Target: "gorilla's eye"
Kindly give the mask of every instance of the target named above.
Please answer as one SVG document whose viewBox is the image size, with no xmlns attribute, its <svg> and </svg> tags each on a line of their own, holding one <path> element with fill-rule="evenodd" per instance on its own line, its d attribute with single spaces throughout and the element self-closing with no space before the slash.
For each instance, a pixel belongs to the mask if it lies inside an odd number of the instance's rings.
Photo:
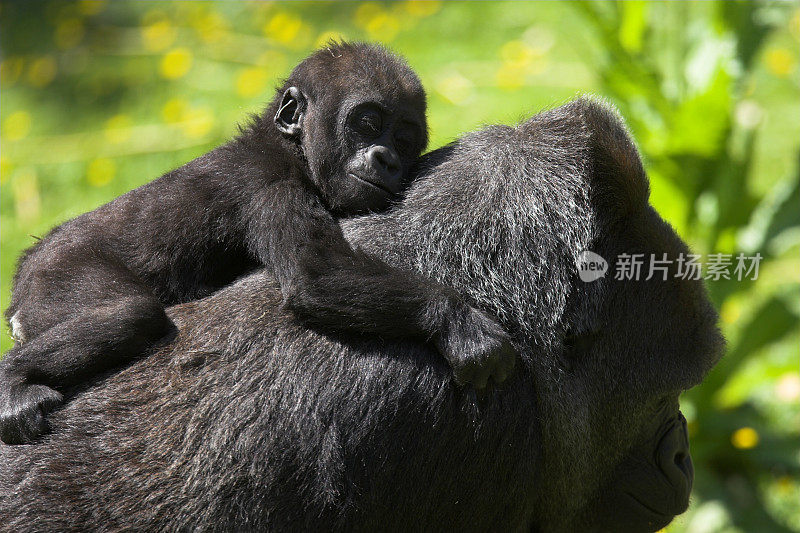
<svg viewBox="0 0 800 533">
<path fill-rule="evenodd" d="M 416 151 L 416 146 L 417 144 L 415 135 L 412 129 L 408 127 L 403 127 L 395 133 L 394 141 L 397 149 L 401 154 L 408 156 L 414 156 Z"/>
<path fill-rule="evenodd" d="M 382 129 L 382 118 L 380 113 L 374 109 L 368 108 L 359 111 L 354 117 L 352 124 L 355 130 L 361 134 L 371 138 L 379 136 Z"/>
<path fill-rule="evenodd" d="M 601 334 L 601 328 L 597 328 L 587 332 L 578 333 L 568 332 L 565 336 L 563 342 L 565 349 L 574 355 L 585 353 L 590 351 L 596 341 L 597 341 Z"/>
</svg>

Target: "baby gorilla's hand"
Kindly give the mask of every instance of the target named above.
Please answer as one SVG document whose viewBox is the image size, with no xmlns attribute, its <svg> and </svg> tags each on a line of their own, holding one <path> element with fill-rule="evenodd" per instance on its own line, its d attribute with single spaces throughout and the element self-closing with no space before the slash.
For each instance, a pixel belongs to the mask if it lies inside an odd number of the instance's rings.
<svg viewBox="0 0 800 533">
<path fill-rule="evenodd" d="M 0 440 L 7 444 L 23 444 L 31 442 L 48 430 L 46 415 L 53 409 L 63 402 L 63 396 L 58 392 L 44 385 L 21 383 L 10 376 L 3 367 L 0 371 Z"/>
<path fill-rule="evenodd" d="M 450 320 L 437 339 L 436 346 L 452 367 L 455 380 L 460 385 L 471 385 L 478 389 L 486 388 L 490 377 L 495 384 L 503 382 L 510 374 L 514 367 L 517 356 L 506 334 L 497 322 L 484 313 L 469 306 L 464 306 L 463 310 Z"/>
</svg>

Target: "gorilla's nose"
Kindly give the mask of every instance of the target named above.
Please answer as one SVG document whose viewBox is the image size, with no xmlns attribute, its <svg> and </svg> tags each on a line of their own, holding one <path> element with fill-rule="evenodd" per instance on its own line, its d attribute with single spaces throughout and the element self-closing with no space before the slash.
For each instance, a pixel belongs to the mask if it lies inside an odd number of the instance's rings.
<svg viewBox="0 0 800 533">
<path fill-rule="evenodd" d="M 694 471 L 689 449 L 688 432 L 685 418 L 679 412 L 679 417 L 662 439 L 658 446 L 657 455 L 658 465 L 675 492 L 675 513 L 679 514 L 685 511 L 688 506 L 690 493 L 692 488 Z"/>
<path fill-rule="evenodd" d="M 395 151 L 386 146 L 377 145 L 372 147 L 366 154 L 366 158 L 369 165 L 375 171 L 382 181 L 384 186 L 392 192 L 398 194 L 401 188 L 402 168 L 400 160 Z"/>
</svg>

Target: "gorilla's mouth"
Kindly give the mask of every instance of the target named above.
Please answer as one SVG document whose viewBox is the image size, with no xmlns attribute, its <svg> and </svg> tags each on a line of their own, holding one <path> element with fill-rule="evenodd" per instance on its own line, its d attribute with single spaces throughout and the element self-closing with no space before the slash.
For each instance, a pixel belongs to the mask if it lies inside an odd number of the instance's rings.
<svg viewBox="0 0 800 533">
<path fill-rule="evenodd" d="M 660 530 L 669 524 L 673 519 L 676 514 L 662 512 L 657 510 L 651 505 L 647 503 L 630 492 L 623 492 L 629 498 L 628 517 L 632 531 L 656 531 Z M 639 518 L 634 519 L 637 514 Z M 633 524 L 637 524 L 634 528 Z"/>
<path fill-rule="evenodd" d="M 653 515 L 660 519 L 666 519 L 671 520 L 675 515 L 671 513 L 667 513 L 659 511 L 655 509 L 630 492 L 624 492 L 633 502 L 637 506 L 643 511 Z"/>
<path fill-rule="evenodd" d="M 378 181 L 374 181 L 366 177 L 361 176 L 351 172 L 347 174 L 359 181 L 363 182 L 369 185 L 374 188 L 378 189 L 387 195 L 393 198 L 397 198 L 399 194 L 390 190 L 386 185 Z"/>
</svg>

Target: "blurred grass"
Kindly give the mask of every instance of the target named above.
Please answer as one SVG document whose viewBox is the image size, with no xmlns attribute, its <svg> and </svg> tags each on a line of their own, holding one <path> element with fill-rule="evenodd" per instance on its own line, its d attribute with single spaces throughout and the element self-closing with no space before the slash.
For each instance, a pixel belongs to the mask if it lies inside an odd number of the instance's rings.
<svg viewBox="0 0 800 533">
<path fill-rule="evenodd" d="M 641 148 L 651 180 L 653 204 L 698 253 L 760 252 L 764 257 L 757 282 L 708 282 L 730 345 L 728 355 L 701 386 L 684 395 L 682 405 L 689 421 L 698 478 L 690 511 L 668 527 L 669 531 L 800 531 L 800 374 L 798 370 L 800 297 L 800 56 L 800 10 L 796 2 L 375 2 L 144 2 L 84 0 L 76 2 L 0 1 L 0 223 L 2 308 L 7 306 L 15 261 L 21 252 L 54 225 L 97 206 L 185 162 L 229 138 L 248 113 L 259 110 L 294 64 L 331 37 L 382 41 L 407 57 L 429 91 L 432 149 L 484 123 L 511 122 L 589 91 L 607 98 L 620 108 Z M 12 345 L 5 328 L 0 339 L 3 352 Z"/>
</svg>

